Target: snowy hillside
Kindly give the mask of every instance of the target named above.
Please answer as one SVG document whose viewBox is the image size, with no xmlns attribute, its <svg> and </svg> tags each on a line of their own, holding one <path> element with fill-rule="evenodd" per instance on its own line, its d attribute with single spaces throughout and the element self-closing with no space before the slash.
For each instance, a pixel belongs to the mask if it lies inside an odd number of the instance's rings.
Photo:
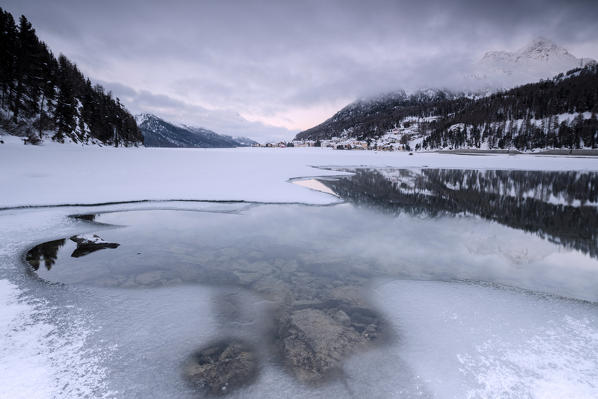
<svg viewBox="0 0 598 399">
<path fill-rule="evenodd" d="M 147 147 L 179 147 L 202 148 L 217 148 L 236 147 L 247 146 L 243 142 L 235 140 L 232 137 L 220 135 L 210 130 L 202 128 L 183 125 L 176 125 L 165 121 L 152 114 L 140 114 L 135 117 L 138 125 L 144 137 L 144 145 Z"/>
<path fill-rule="evenodd" d="M 334 138 L 357 138 L 362 139 L 378 137 L 398 127 L 405 118 L 422 115 L 436 115 L 444 103 L 462 97 L 463 95 L 444 90 L 422 90 L 409 95 L 402 91 L 393 92 L 370 98 L 361 99 L 345 107 L 323 123 L 300 133 L 296 136 L 296 140 L 328 140 Z"/>
<path fill-rule="evenodd" d="M 238 142 L 241 146 L 251 146 L 259 143 L 247 137 L 233 137 L 234 140 Z"/>
<path fill-rule="evenodd" d="M 336 148 L 360 148 L 393 150 L 474 148 L 479 149 L 515 149 L 523 151 L 548 148 L 585 149 L 598 147 L 598 121 L 595 116 L 598 111 L 598 68 L 596 63 L 589 63 L 586 67 L 559 74 L 552 79 L 516 87 L 507 91 L 500 91 L 493 94 L 459 94 L 438 90 L 421 91 L 409 96 L 401 92 L 368 100 L 361 100 L 349 105 L 321 124 L 298 134 L 296 140 L 319 140 L 321 145 Z"/>
</svg>

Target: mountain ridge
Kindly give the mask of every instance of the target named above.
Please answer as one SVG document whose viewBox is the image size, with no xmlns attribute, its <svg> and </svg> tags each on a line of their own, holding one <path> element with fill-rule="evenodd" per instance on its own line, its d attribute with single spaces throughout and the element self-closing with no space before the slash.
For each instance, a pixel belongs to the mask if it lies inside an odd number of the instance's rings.
<svg viewBox="0 0 598 399">
<path fill-rule="evenodd" d="M 144 145 L 147 147 L 169 147 L 192 148 L 227 148 L 248 146 L 254 143 L 251 139 L 244 138 L 236 139 L 230 136 L 222 135 L 205 128 L 190 126 L 183 124 L 177 124 L 169 122 L 155 115 L 148 113 L 144 113 L 134 116 L 144 139 Z"/>
</svg>

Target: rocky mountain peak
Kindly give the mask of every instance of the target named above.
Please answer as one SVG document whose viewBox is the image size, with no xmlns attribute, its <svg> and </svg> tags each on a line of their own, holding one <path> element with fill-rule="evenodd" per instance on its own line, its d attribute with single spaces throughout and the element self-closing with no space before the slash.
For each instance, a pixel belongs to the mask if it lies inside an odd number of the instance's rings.
<svg viewBox="0 0 598 399">
<path fill-rule="evenodd" d="M 519 84 L 528 83 L 543 79 L 550 78 L 562 72 L 587 65 L 596 61 L 588 58 L 577 58 L 566 49 L 543 37 L 539 37 L 534 39 L 529 43 L 516 51 L 489 51 L 476 63 L 474 75 L 476 79 L 488 82 L 490 86 L 509 87 Z"/>
<path fill-rule="evenodd" d="M 535 39 L 530 43 L 519 50 L 518 55 L 520 59 L 522 57 L 550 63 L 551 58 L 556 57 L 565 57 L 574 60 L 578 60 L 564 48 L 545 38 L 540 37 Z"/>
</svg>

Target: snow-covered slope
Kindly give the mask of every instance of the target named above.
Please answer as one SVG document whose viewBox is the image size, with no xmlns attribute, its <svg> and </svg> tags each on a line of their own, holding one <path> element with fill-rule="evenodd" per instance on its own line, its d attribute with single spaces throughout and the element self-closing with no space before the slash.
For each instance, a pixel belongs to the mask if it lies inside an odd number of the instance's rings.
<svg viewBox="0 0 598 399">
<path fill-rule="evenodd" d="M 243 146 L 251 146 L 255 144 L 257 144 L 259 143 L 247 137 L 234 137 L 233 139 L 239 143 Z"/>
<path fill-rule="evenodd" d="M 474 78 L 492 87 L 505 88 L 520 84 L 533 82 L 542 79 L 550 78 L 555 75 L 576 68 L 583 67 L 596 61 L 589 58 L 577 58 L 564 48 L 545 38 L 537 38 L 522 48 L 514 52 L 506 51 L 488 51 L 476 64 Z"/>
<path fill-rule="evenodd" d="M 238 141 L 228 136 L 220 135 L 210 130 L 198 127 L 192 127 L 184 125 L 176 125 L 168 122 L 152 114 L 140 114 L 135 117 L 138 125 L 144 137 L 144 145 L 147 147 L 183 147 L 206 148 L 221 148 L 247 146 L 244 142 Z"/>
</svg>

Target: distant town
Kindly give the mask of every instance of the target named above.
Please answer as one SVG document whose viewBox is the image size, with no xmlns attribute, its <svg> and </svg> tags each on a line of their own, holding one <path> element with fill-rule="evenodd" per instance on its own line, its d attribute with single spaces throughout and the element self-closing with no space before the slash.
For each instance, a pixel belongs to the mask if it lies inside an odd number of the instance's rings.
<svg viewBox="0 0 598 399">
<path fill-rule="evenodd" d="M 262 144 L 256 144 L 255 147 L 317 147 L 330 148 L 340 150 L 365 150 L 388 151 L 409 151 L 416 150 L 420 147 L 423 140 L 423 135 L 420 130 L 421 124 L 433 118 L 406 118 L 401 123 L 378 138 L 369 138 L 360 140 L 350 136 L 350 132 L 343 132 L 342 137 L 334 137 L 324 140 L 295 140 L 288 142 L 273 142 Z"/>
<path fill-rule="evenodd" d="M 259 144 L 254 144 L 253 147 L 264 147 L 271 148 L 276 147 L 280 148 L 305 147 L 315 147 L 330 148 L 338 150 L 366 150 L 389 151 L 411 151 L 410 147 L 408 143 L 404 144 L 397 142 L 387 142 L 383 144 L 372 140 L 354 140 L 333 139 L 329 140 L 297 140 L 289 142 L 274 142 Z"/>
</svg>

